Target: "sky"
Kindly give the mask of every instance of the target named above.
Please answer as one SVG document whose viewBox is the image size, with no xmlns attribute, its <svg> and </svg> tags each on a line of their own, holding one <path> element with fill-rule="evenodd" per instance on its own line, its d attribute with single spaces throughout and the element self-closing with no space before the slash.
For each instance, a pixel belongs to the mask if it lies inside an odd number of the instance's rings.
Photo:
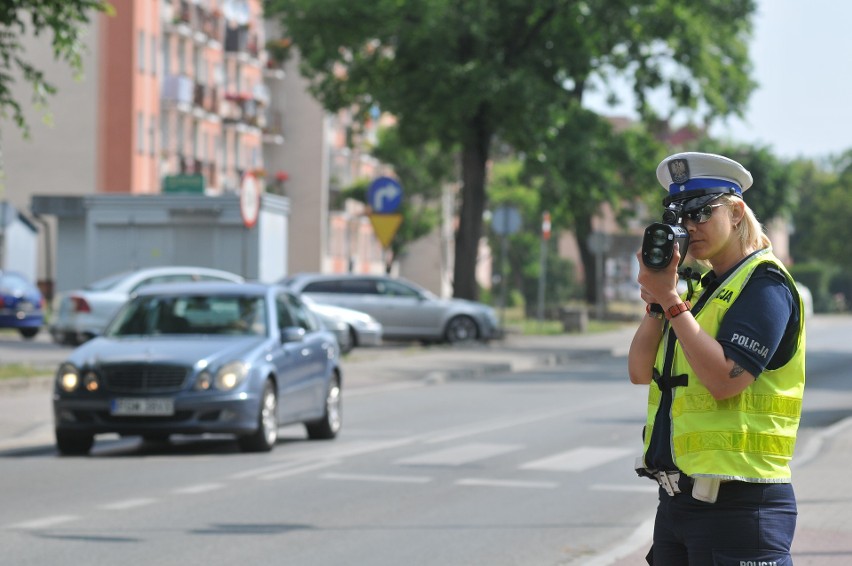
<svg viewBox="0 0 852 566">
<path fill-rule="evenodd" d="M 752 77 L 758 84 L 749 101 L 742 120 L 732 118 L 711 128 L 711 134 L 716 138 L 768 146 L 777 156 L 787 159 L 799 157 L 818 158 L 852 149 L 852 35 L 849 31 L 849 23 L 852 19 L 852 2 L 845 0 L 757 0 L 750 53 L 754 73 Z M 616 113 L 629 113 L 625 108 Z"/>
</svg>

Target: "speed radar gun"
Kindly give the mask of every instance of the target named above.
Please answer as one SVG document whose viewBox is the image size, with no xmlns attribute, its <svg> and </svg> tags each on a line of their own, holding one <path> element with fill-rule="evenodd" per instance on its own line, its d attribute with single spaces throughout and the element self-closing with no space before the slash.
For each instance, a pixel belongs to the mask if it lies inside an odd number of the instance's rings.
<svg viewBox="0 0 852 566">
<path fill-rule="evenodd" d="M 673 257 L 675 245 L 679 248 L 681 264 L 684 260 L 688 246 L 689 236 L 687 231 L 682 224 L 683 205 L 679 203 L 670 203 L 662 215 L 662 222 L 652 223 L 645 230 L 641 249 L 643 262 L 647 267 L 655 269 L 663 269 L 669 265 Z"/>
</svg>

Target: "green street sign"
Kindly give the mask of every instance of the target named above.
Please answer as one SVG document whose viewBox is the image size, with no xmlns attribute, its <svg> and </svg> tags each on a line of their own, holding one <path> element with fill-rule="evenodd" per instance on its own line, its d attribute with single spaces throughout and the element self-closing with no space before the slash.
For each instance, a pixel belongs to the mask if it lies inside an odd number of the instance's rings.
<svg viewBox="0 0 852 566">
<path fill-rule="evenodd" d="M 203 175 L 197 174 L 181 174 L 177 175 L 168 175 L 163 178 L 163 193 L 190 193 L 203 194 L 205 189 L 205 181 Z"/>
</svg>

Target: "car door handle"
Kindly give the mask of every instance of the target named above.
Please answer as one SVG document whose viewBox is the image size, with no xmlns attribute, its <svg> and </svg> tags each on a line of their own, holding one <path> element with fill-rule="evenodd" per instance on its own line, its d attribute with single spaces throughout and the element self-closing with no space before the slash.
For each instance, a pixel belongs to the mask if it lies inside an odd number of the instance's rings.
<svg viewBox="0 0 852 566">
<path fill-rule="evenodd" d="M 301 351 L 302 356 L 305 357 L 309 356 L 310 354 L 310 349 L 306 348 L 303 348 Z"/>
</svg>

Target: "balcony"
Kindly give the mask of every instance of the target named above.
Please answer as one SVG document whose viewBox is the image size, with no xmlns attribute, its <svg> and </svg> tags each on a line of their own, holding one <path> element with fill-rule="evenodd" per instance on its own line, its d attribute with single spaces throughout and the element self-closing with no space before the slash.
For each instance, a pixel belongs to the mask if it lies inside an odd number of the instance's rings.
<svg viewBox="0 0 852 566">
<path fill-rule="evenodd" d="M 222 105 L 222 115 L 223 123 L 227 125 L 244 125 L 257 128 L 264 128 L 266 124 L 266 118 L 257 100 L 247 93 L 230 92 L 224 94 L 224 102 Z"/>
<path fill-rule="evenodd" d="M 251 32 L 248 25 L 240 25 L 236 26 L 230 25 L 225 30 L 225 39 L 224 48 L 226 54 L 236 55 L 246 59 L 258 59 L 260 55 L 260 42 L 257 34 Z"/>
<path fill-rule="evenodd" d="M 266 144 L 275 145 L 279 145 L 283 144 L 285 140 L 283 134 L 283 114 L 279 111 L 275 111 L 267 109 L 265 114 L 266 114 L 265 126 L 263 129 L 263 142 Z"/>
<path fill-rule="evenodd" d="M 193 82 L 189 77 L 182 75 L 172 75 L 165 76 L 162 83 L 161 96 L 161 100 L 164 104 L 174 106 L 181 110 L 189 111 L 192 108 L 195 91 L 195 86 Z"/>
<path fill-rule="evenodd" d="M 242 25 L 240 26 L 228 26 L 225 31 L 225 41 L 224 45 L 226 53 L 234 53 L 247 52 L 249 40 L 249 30 L 247 25 Z"/>
</svg>

